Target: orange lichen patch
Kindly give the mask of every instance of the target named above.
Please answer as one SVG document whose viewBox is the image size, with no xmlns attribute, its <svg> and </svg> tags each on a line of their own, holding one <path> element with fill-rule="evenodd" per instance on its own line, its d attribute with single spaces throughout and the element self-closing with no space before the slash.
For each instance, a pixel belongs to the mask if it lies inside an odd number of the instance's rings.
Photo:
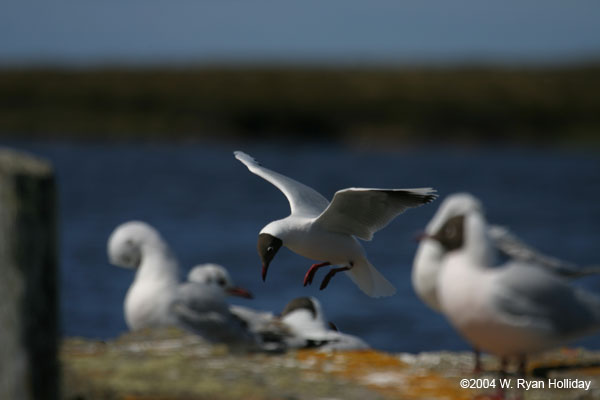
<svg viewBox="0 0 600 400">
<path fill-rule="evenodd" d="M 305 350 L 297 352 L 297 359 L 312 372 L 320 372 L 329 373 L 351 381 L 360 383 L 386 397 L 392 398 L 415 399 L 472 399 L 475 393 L 461 389 L 457 381 L 446 378 L 434 372 L 416 372 L 398 358 L 387 354 L 371 350 L 328 353 L 323 353 Z"/>
<path fill-rule="evenodd" d="M 328 372 L 334 372 L 338 375 L 348 378 L 354 378 L 366 370 L 370 371 L 402 369 L 407 365 L 397 358 L 390 355 L 372 350 L 349 351 L 333 352 L 319 352 L 311 350 L 302 350 L 297 353 L 297 359 L 304 364 L 305 368 L 315 369 Z"/>
<path fill-rule="evenodd" d="M 596 366 L 592 367 L 582 368 L 578 370 L 580 371 L 586 375 L 600 375 L 600 367 Z"/>
<path fill-rule="evenodd" d="M 296 357 L 299 361 L 324 362 L 330 362 L 343 363 L 349 367 L 363 366 L 376 367 L 404 367 L 407 365 L 394 356 L 373 350 L 340 351 L 338 352 L 322 352 L 311 350 L 299 350 Z"/>
</svg>

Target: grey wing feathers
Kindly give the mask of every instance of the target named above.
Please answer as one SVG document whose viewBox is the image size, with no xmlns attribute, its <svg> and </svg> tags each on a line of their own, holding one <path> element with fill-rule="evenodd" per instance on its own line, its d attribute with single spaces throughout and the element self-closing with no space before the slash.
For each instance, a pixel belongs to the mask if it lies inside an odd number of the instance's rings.
<svg viewBox="0 0 600 400">
<path fill-rule="evenodd" d="M 503 287 L 494 294 L 495 301 L 500 307 L 508 318 L 518 325 L 526 324 L 566 340 L 596 328 L 600 323 L 600 298 L 577 288 L 571 286 L 564 280 L 537 267 L 518 263 L 512 263 L 502 268 L 514 268 L 512 272 L 504 275 L 511 280 L 505 280 L 499 287 Z"/>
<path fill-rule="evenodd" d="M 205 285 L 194 283 L 187 283 L 180 286 L 175 299 L 170 309 L 175 315 L 180 325 L 211 342 L 225 343 L 229 344 L 251 346 L 256 345 L 256 339 L 243 320 L 230 312 L 227 305 L 221 296 L 217 296 Z"/>
<path fill-rule="evenodd" d="M 420 206 L 434 200 L 437 196 L 432 188 L 404 189 L 383 189 L 349 188 L 337 192 L 328 208 L 318 217 L 317 222 L 331 231 L 354 235 L 364 240 L 371 240 L 374 233 L 387 225 L 397 216 L 409 208 Z"/>
<path fill-rule="evenodd" d="M 496 247 L 502 254 L 518 261 L 529 262 L 546 268 L 562 276 L 570 278 L 576 278 L 600 273 L 600 266 L 594 265 L 581 267 L 569 262 L 544 254 L 525 243 L 513 234 L 507 228 L 500 226 L 491 226 L 488 230 L 488 234 Z"/>
<path fill-rule="evenodd" d="M 312 216 L 317 216 L 328 206 L 329 202 L 323 196 L 313 189 L 301 183 L 281 174 L 264 167 L 248 154 L 240 151 L 234 151 L 235 158 L 242 162 L 250 171 L 266 180 L 275 186 L 284 193 L 290 204 L 292 214 Z"/>
</svg>

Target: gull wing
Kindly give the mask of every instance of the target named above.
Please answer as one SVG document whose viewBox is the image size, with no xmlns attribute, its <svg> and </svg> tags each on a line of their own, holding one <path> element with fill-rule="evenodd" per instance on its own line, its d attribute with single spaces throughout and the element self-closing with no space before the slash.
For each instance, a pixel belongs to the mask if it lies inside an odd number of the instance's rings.
<svg viewBox="0 0 600 400">
<path fill-rule="evenodd" d="M 374 233 L 387 225 L 397 216 L 409 208 L 420 206 L 434 200 L 437 196 L 432 188 L 402 189 L 349 188 L 336 192 L 332 201 L 315 222 L 324 228 L 331 231 L 353 235 L 367 241 L 372 239 Z"/>
<path fill-rule="evenodd" d="M 212 342 L 245 345 L 252 346 L 256 344 L 256 339 L 243 320 L 230 312 L 223 292 L 200 283 L 192 282 L 186 282 L 178 287 L 174 300 L 170 307 L 170 311 L 174 314 L 177 321 L 181 326 L 195 333 Z"/>
<path fill-rule="evenodd" d="M 262 166 L 251 156 L 241 151 L 234 151 L 235 158 L 242 162 L 253 173 L 261 177 L 274 185 L 285 195 L 289 202 L 291 210 L 291 214 L 315 217 L 323 212 L 330 203 L 323 196 L 313 189 L 303 184 L 283 175 Z"/>
<path fill-rule="evenodd" d="M 545 331 L 548 335 L 568 340 L 596 328 L 600 325 L 600 298 L 579 288 L 573 286 L 562 278 L 536 266 L 520 262 L 513 262 L 497 269 L 501 275 L 496 285 L 490 292 L 493 299 L 493 303 L 508 321 L 515 325 Z"/>
<path fill-rule="evenodd" d="M 569 262 L 544 254 L 525 243 L 506 228 L 501 226 L 493 225 L 488 230 L 488 234 L 491 239 L 498 250 L 505 255 L 518 261 L 529 262 L 546 268 L 560 275 L 570 278 L 576 278 L 600 273 L 600 266 L 594 265 L 581 267 Z"/>
</svg>

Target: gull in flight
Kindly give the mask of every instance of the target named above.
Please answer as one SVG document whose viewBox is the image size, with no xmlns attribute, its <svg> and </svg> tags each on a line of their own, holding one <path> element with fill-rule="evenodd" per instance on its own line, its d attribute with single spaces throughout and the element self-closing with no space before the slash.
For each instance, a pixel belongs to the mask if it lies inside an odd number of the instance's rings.
<svg viewBox="0 0 600 400">
<path fill-rule="evenodd" d="M 288 217 L 268 223 L 259 233 L 257 247 L 262 263 L 262 279 L 266 279 L 268 267 L 282 245 L 303 256 L 320 262 L 312 265 L 305 275 L 304 280 L 305 286 L 311 283 L 317 270 L 325 266 L 338 266 L 331 269 L 323 280 L 320 289 L 324 289 L 335 274 L 344 271 L 365 294 L 374 297 L 389 296 L 395 294 L 395 287 L 368 261 L 365 251 L 357 238 L 369 241 L 377 231 L 389 224 L 394 218 L 409 208 L 416 207 L 430 202 L 436 198 L 435 190 L 429 188 L 407 189 L 387 189 L 349 188 L 337 191 L 330 202 L 312 188 L 262 166 L 252 156 L 237 150 L 233 155 L 253 173 L 268 181 L 282 191 L 289 201 L 291 213 Z"/>
<path fill-rule="evenodd" d="M 600 297 L 570 284 L 568 280 L 547 268 L 543 268 L 529 261 L 511 260 L 501 265 L 495 265 L 495 249 L 487 234 L 489 228 L 480 209 L 472 209 L 448 219 L 437 231 L 427 236 L 440 244 L 444 253 L 437 283 L 437 298 L 441 310 L 460 334 L 476 348 L 502 357 L 504 366 L 508 358 L 515 357 L 521 360 L 521 372 L 524 372 L 525 356 L 546 350 L 600 330 Z"/>
</svg>

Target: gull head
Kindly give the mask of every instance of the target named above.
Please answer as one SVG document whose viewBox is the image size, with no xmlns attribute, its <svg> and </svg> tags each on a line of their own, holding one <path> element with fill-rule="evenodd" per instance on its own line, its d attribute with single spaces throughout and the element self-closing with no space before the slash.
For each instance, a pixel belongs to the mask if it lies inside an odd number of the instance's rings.
<svg viewBox="0 0 600 400">
<path fill-rule="evenodd" d="M 424 235 L 426 238 L 431 239 L 440 244 L 443 252 L 442 257 L 451 252 L 459 251 L 469 257 L 475 264 L 480 265 L 488 266 L 496 260 L 496 250 L 489 237 L 487 223 L 481 209 L 472 209 L 465 213 L 448 218 L 445 222 L 436 232 Z"/>
<path fill-rule="evenodd" d="M 125 268 L 136 268 L 140 266 L 143 258 L 144 248 L 148 246 L 161 248 L 165 246 L 164 242 L 157 230 L 148 224 L 140 221 L 129 221 L 118 226 L 111 234 L 108 241 L 107 248 L 109 262 L 114 265 Z"/>
<path fill-rule="evenodd" d="M 431 235 L 428 235 L 428 238 L 435 240 L 440 243 L 446 252 L 454 251 L 463 247 L 465 235 L 464 229 L 465 223 L 465 215 L 458 215 L 448 219 L 437 232 Z"/>
<path fill-rule="evenodd" d="M 188 274 L 188 281 L 202 284 L 222 290 L 230 295 L 247 298 L 253 298 L 252 294 L 247 290 L 237 286 L 235 286 L 227 270 L 221 265 L 210 263 L 197 265 L 192 268 Z"/>
<path fill-rule="evenodd" d="M 330 330 L 329 326 L 325 322 L 320 303 L 315 297 L 300 297 L 294 299 L 287 304 L 280 315 L 281 320 L 288 325 L 295 331 L 303 336 L 311 336 L 317 333 L 321 333 Z"/>
<path fill-rule="evenodd" d="M 457 193 L 447 196 L 441 204 L 431 221 L 427 225 L 426 230 L 427 234 L 432 235 L 440 230 L 445 223 L 450 219 L 454 217 L 467 214 L 471 212 L 476 212 L 483 213 L 483 207 L 480 201 L 471 194 L 462 192 L 463 193 Z"/>
<path fill-rule="evenodd" d="M 297 311 L 303 311 L 308 312 L 312 319 L 316 319 L 319 314 L 320 316 L 320 306 L 317 300 L 311 297 L 298 297 L 288 302 L 281 313 L 280 317 L 284 317 Z"/>
<path fill-rule="evenodd" d="M 265 232 L 261 232 L 258 237 L 257 247 L 258 253 L 261 259 L 262 263 L 262 278 L 265 282 L 269 265 L 276 254 L 282 245 L 283 244 L 282 240 Z"/>
</svg>

